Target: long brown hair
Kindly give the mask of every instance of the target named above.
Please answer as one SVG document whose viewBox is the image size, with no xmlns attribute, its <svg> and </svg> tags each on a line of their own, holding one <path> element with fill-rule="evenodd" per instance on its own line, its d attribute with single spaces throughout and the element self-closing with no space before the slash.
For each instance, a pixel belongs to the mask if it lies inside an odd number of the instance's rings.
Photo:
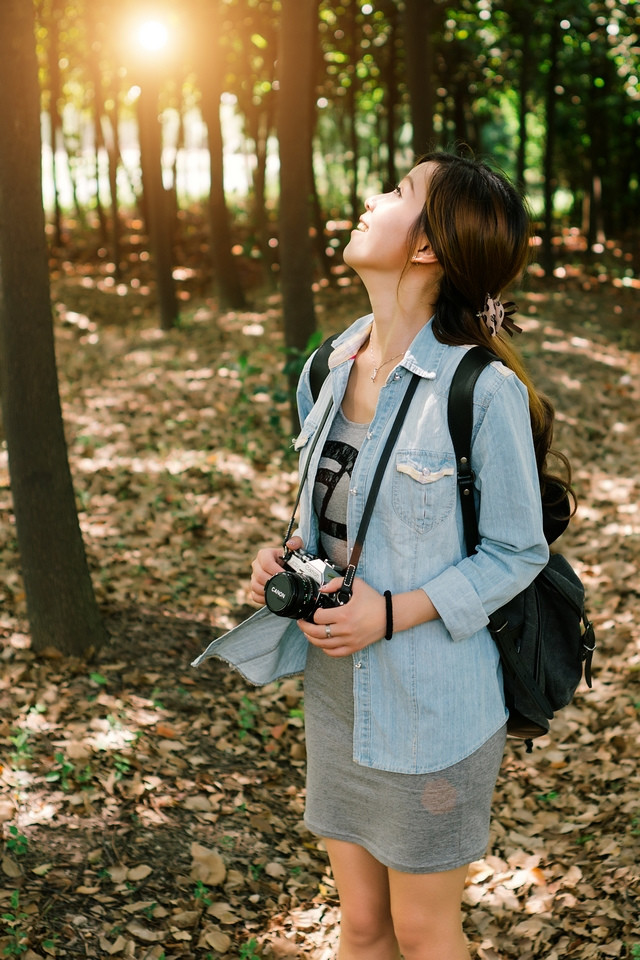
<svg viewBox="0 0 640 960">
<path fill-rule="evenodd" d="M 529 255 L 530 217 L 524 200 L 509 180 L 480 161 L 447 153 L 431 153 L 419 158 L 418 164 L 428 162 L 432 164 L 424 207 L 409 237 L 409 250 L 415 250 L 422 236 L 427 238 L 442 269 L 441 283 L 433 321 L 433 333 L 440 342 L 453 345 L 479 344 L 490 348 L 527 386 L 534 445 L 543 496 L 550 490 L 561 488 L 560 496 L 570 493 L 575 502 L 570 485 L 570 464 L 565 456 L 551 449 L 553 433 L 554 409 L 550 400 L 536 390 L 519 357 L 503 335 L 492 337 L 484 323 L 476 316 L 484 307 L 487 296 L 497 298 L 525 269 Z M 565 477 L 550 472 L 548 460 L 551 456 L 561 461 Z"/>
</svg>

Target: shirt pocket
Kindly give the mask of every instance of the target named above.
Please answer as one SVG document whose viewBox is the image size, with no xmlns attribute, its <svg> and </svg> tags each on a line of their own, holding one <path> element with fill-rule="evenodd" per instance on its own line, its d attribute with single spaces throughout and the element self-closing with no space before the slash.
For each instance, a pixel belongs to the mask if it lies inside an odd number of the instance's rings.
<svg viewBox="0 0 640 960">
<path fill-rule="evenodd" d="M 453 455 L 440 451 L 418 450 L 397 450 L 392 485 L 393 508 L 400 520 L 417 533 L 426 533 L 447 518 L 455 507 L 456 489 L 456 478 L 455 459 Z"/>
</svg>

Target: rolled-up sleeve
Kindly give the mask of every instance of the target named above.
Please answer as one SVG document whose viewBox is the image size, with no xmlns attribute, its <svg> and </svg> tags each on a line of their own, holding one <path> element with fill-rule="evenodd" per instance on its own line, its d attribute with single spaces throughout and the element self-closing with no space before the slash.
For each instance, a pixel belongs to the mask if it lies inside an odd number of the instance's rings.
<svg viewBox="0 0 640 960">
<path fill-rule="evenodd" d="M 472 446 L 472 465 L 477 493 L 479 542 L 476 554 L 446 568 L 422 587 L 433 603 L 453 640 L 458 641 L 471 636 L 488 623 L 489 615 L 506 603 L 530 584 L 547 562 L 549 553 L 543 530 L 538 474 L 534 452 L 526 387 L 511 373 L 505 373 L 504 378 L 485 406 L 474 410 L 474 438 Z"/>
</svg>

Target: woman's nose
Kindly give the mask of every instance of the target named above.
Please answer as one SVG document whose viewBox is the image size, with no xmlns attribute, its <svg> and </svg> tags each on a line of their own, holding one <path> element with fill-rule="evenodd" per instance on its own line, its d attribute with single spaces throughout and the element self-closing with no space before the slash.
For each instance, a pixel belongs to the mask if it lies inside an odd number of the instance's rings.
<svg viewBox="0 0 640 960">
<path fill-rule="evenodd" d="M 377 198 L 378 200 L 378 195 L 373 195 L 365 199 L 365 209 L 368 211 L 372 211 L 376 204 Z"/>
</svg>

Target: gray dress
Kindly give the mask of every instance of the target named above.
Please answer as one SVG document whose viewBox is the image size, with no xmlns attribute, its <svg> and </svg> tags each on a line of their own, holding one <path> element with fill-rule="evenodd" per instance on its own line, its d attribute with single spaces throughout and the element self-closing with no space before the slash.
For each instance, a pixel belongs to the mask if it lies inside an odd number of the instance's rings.
<svg viewBox="0 0 640 960">
<path fill-rule="evenodd" d="M 332 658 L 310 644 L 305 672 L 305 718 L 307 749 L 307 789 L 305 824 L 316 835 L 357 843 L 390 869 L 408 873 L 428 873 L 454 869 L 483 856 L 488 842 L 491 800 L 504 749 L 505 729 L 501 729 L 475 752 L 449 768 L 428 774 L 398 774 L 356 764 L 352 758 L 353 724 L 353 658 Z M 369 424 L 350 423 L 339 409 L 324 449 L 314 487 L 314 506 L 318 515 L 322 555 L 341 568 L 346 567 L 346 509 L 350 475 Z"/>
</svg>

